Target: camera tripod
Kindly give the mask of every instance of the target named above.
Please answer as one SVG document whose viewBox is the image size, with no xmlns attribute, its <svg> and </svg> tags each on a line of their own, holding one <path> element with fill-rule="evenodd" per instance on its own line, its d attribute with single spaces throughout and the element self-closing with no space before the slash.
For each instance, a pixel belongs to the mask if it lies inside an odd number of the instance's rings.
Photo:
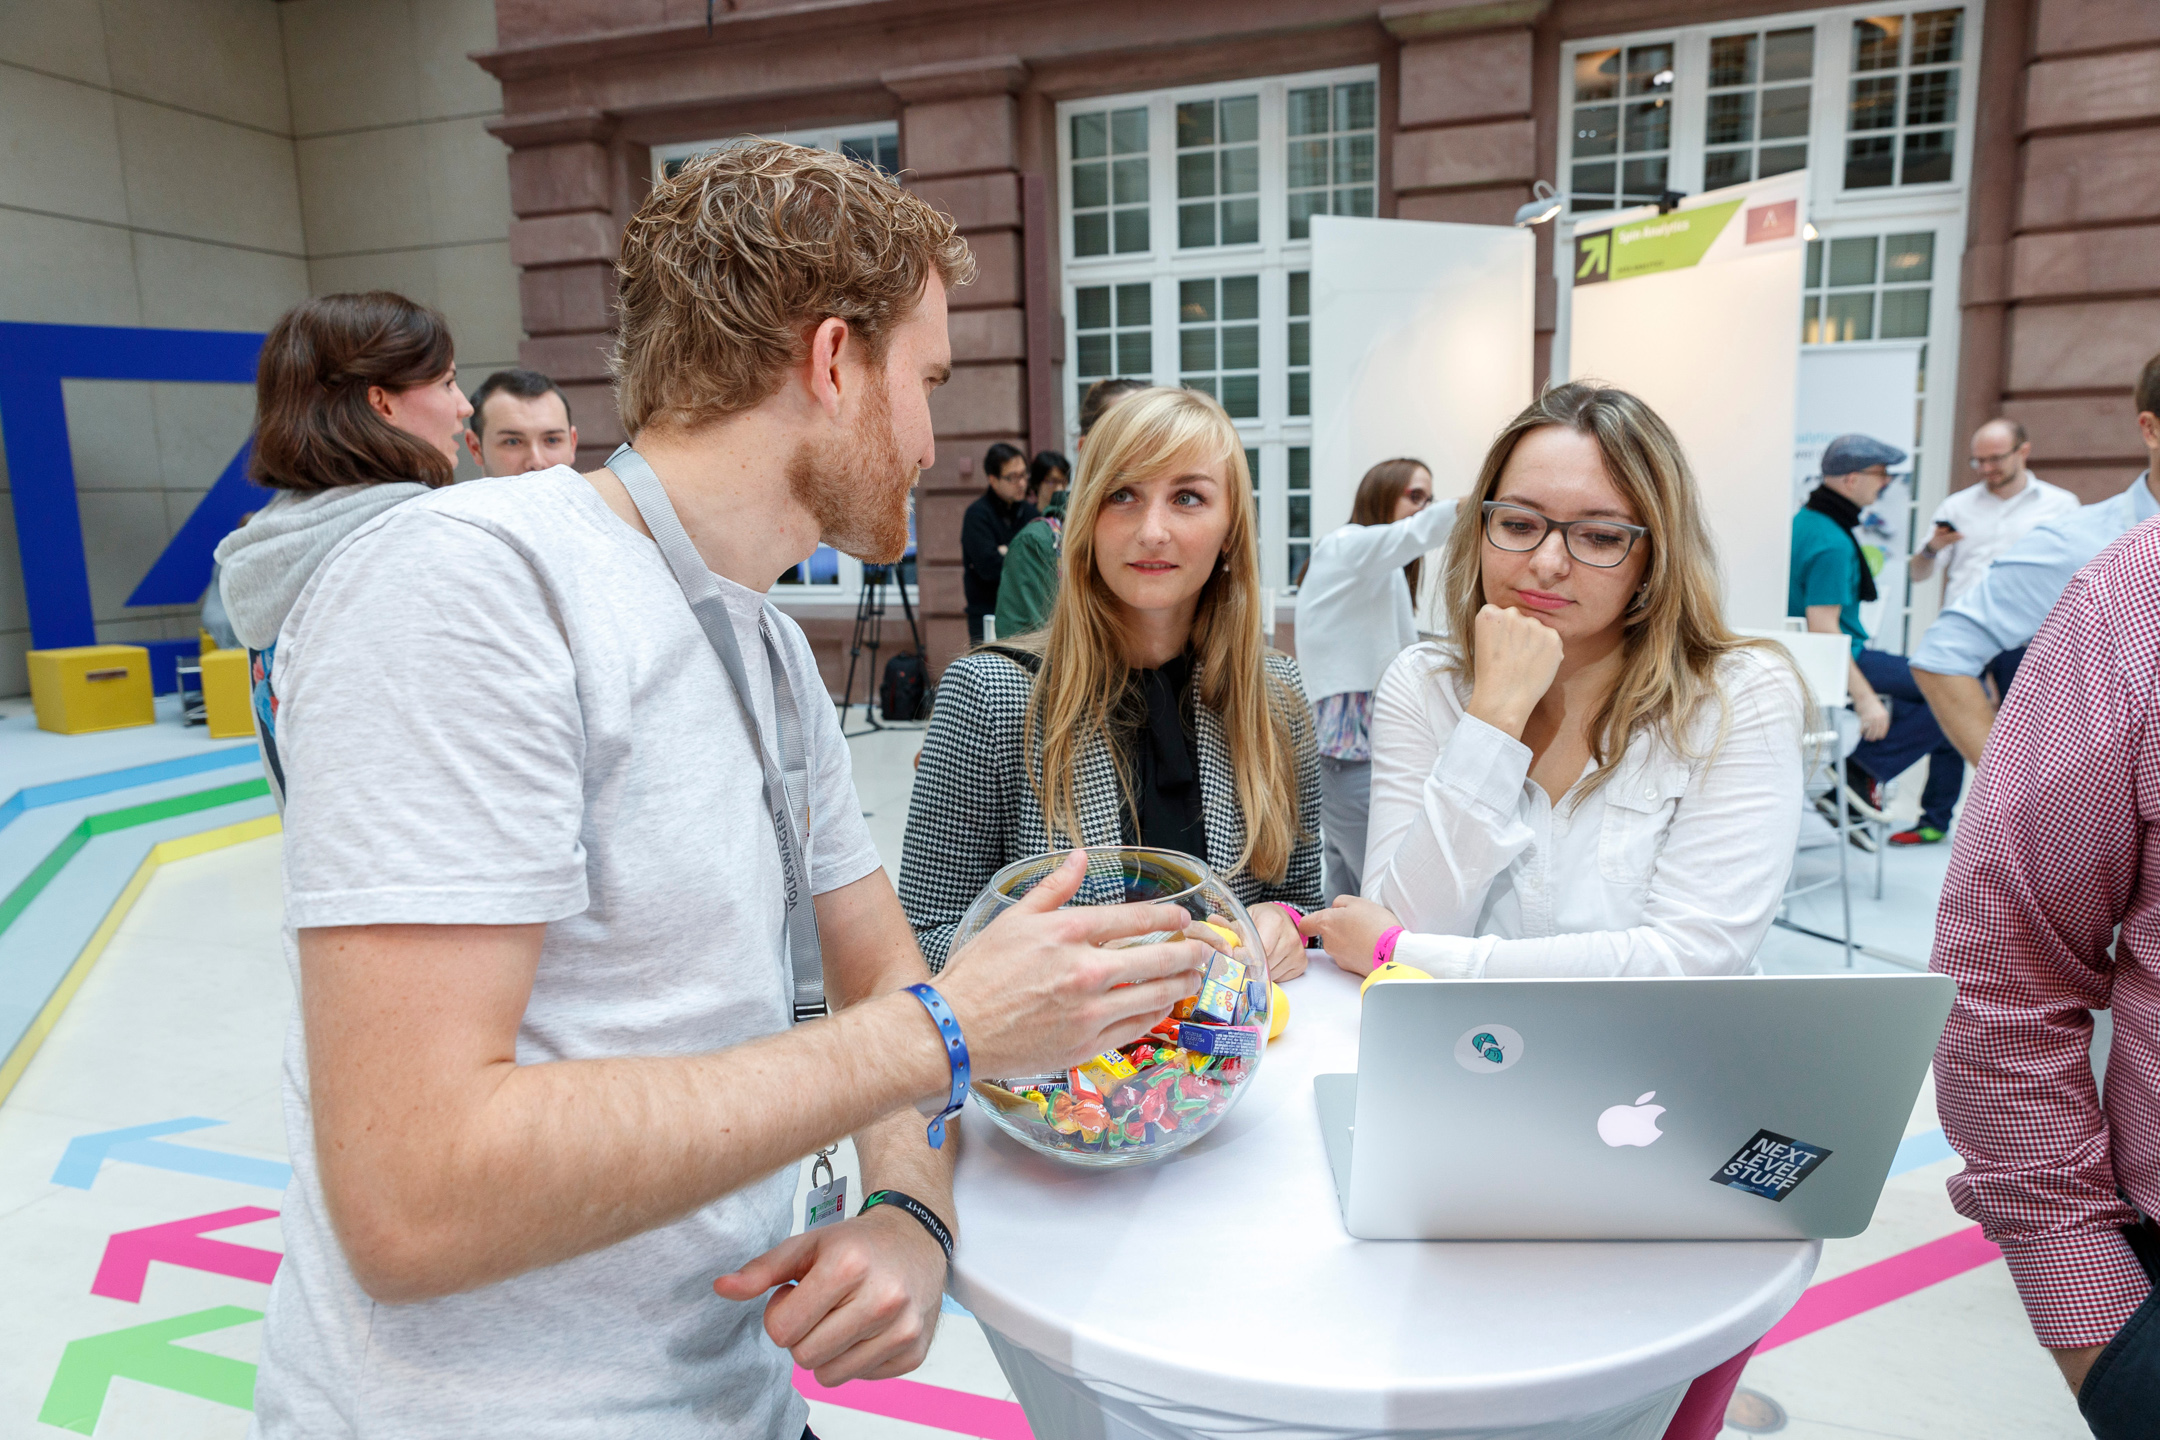
<svg viewBox="0 0 2160 1440">
<path fill-rule="evenodd" d="M 849 650 L 849 668 L 839 704 L 839 718 L 844 734 L 861 735 L 888 728 L 879 718 L 877 702 L 880 673 L 877 662 L 887 610 L 885 588 L 888 582 L 896 587 L 915 655 L 927 654 L 909 596 L 905 568 L 914 563 L 909 559 L 890 564 L 864 564 Z M 858 665 L 865 649 L 869 653 L 864 704 L 866 729 L 853 732 L 845 731 Z"/>
</svg>

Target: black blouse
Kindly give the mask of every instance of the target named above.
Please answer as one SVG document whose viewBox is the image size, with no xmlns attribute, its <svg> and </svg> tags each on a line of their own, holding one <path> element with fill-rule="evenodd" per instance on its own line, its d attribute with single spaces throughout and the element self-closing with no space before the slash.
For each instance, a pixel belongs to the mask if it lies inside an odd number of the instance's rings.
<svg viewBox="0 0 2160 1440">
<path fill-rule="evenodd" d="M 1120 821 L 1124 843 L 1175 850 L 1205 858 L 1207 852 L 1202 789 L 1199 781 L 1195 738 L 1187 726 L 1192 665 L 1189 655 L 1181 655 L 1158 669 L 1136 671 L 1113 726 L 1124 767 L 1134 786 L 1133 805 L 1126 807 Z"/>
</svg>

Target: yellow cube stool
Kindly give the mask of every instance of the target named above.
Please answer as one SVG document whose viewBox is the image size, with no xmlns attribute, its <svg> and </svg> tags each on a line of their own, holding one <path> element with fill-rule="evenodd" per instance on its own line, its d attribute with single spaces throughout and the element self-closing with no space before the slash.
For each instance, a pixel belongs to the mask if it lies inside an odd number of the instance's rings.
<svg viewBox="0 0 2160 1440">
<path fill-rule="evenodd" d="M 209 735 L 213 739 L 250 737 L 253 733 L 249 657 L 245 648 L 213 649 L 201 656 L 201 683 Z"/>
<path fill-rule="evenodd" d="M 98 645 L 28 651 L 27 660 L 36 720 L 40 729 L 65 734 L 79 734 L 153 724 L 155 717 L 148 649 L 132 645 Z"/>
</svg>

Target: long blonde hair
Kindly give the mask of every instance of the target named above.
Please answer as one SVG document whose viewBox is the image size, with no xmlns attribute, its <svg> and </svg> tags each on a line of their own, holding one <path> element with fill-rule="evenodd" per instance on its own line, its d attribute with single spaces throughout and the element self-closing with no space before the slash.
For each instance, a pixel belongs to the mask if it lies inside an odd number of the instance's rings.
<svg viewBox="0 0 2160 1440">
<path fill-rule="evenodd" d="M 1065 518 L 1058 595 L 1048 627 L 1008 643 L 1042 657 L 1027 713 L 1032 783 L 1051 833 L 1080 842 L 1078 766 L 1085 747 L 1097 735 L 1108 739 L 1111 717 L 1131 680 L 1116 601 L 1097 568 L 1094 533 L 1103 502 L 1122 485 L 1163 474 L 1182 462 L 1222 466 L 1231 521 L 1223 565 L 1211 572 L 1200 593 L 1189 641 L 1201 703 L 1222 719 L 1246 833 L 1238 867 L 1270 881 L 1282 878 L 1300 834 L 1297 729 L 1311 724 L 1303 699 L 1267 673 L 1262 643 L 1256 514 L 1242 438 L 1219 404 L 1201 392 L 1161 387 L 1141 390 L 1100 419 L 1079 459 Z M 1123 802 L 1133 808 L 1133 783 L 1118 748 L 1111 744 Z"/>
<path fill-rule="evenodd" d="M 1689 755 L 1685 733 L 1700 704 L 1714 699 L 1721 709 L 1716 743 L 1721 742 L 1731 714 L 1715 672 L 1724 657 L 1750 648 L 1790 664 L 1781 646 L 1734 634 L 1724 622 L 1716 557 L 1690 467 L 1678 439 L 1651 407 L 1632 394 L 1590 379 L 1550 386 L 1500 432 L 1489 449 L 1472 493 L 1460 503 L 1447 547 L 1444 583 L 1450 635 L 1446 668 L 1466 680 L 1474 674 L 1475 618 L 1485 602 L 1482 573 L 1485 501 L 1493 499 L 1507 464 L 1521 439 L 1534 430 L 1557 425 L 1587 436 L 1596 442 L 1607 474 L 1649 531 L 1643 589 L 1623 615 L 1622 661 L 1614 688 L 1590 723 L 1589 738 L 1597 769 L 1576 795 L 1578 801 L 1611 779 L 1636 729 L 1654 726 L 1680 754 Z"/>
</svg>

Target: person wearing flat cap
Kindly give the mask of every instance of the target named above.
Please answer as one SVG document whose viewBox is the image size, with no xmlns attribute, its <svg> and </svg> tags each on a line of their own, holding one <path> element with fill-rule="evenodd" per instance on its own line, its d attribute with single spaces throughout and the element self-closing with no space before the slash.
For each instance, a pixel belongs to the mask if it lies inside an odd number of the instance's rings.
<svg viewBox="0 0 2160 1440">
<path fill-rule="evenodd" d="M 1895 778 L 1925 755 L 1931 762 L 1922 797 L 1920 828 L 1946 832 L 1963 782 L 1964 760 L 1945 737 L 1914 680 L 1906 657 L 1865 647 L 1869 636 L 1860 619 L 1859 604 L 1878 598 L 1873 576 L 1855 532 L 1863 512 L 1890 482 L 1889 468 L 1906 462 L 1906 451 L 1869 436 L 1849 433 L 1833 440 L 1823 453 L 1821 482 L 1793 517 L 1787 614 L 1805 620 L 1808 631 L 1849 636 L 1852 655 L 1849 676 L 1850 703 L 1860 722 L 1861 742 L 1847 760 L 1847 798 L 1867 819 L 1879 816 L 1880 784 Z M 1872 849 L 1872 839 L 1857 831 L 1854 842 Z"/>
</svg>

